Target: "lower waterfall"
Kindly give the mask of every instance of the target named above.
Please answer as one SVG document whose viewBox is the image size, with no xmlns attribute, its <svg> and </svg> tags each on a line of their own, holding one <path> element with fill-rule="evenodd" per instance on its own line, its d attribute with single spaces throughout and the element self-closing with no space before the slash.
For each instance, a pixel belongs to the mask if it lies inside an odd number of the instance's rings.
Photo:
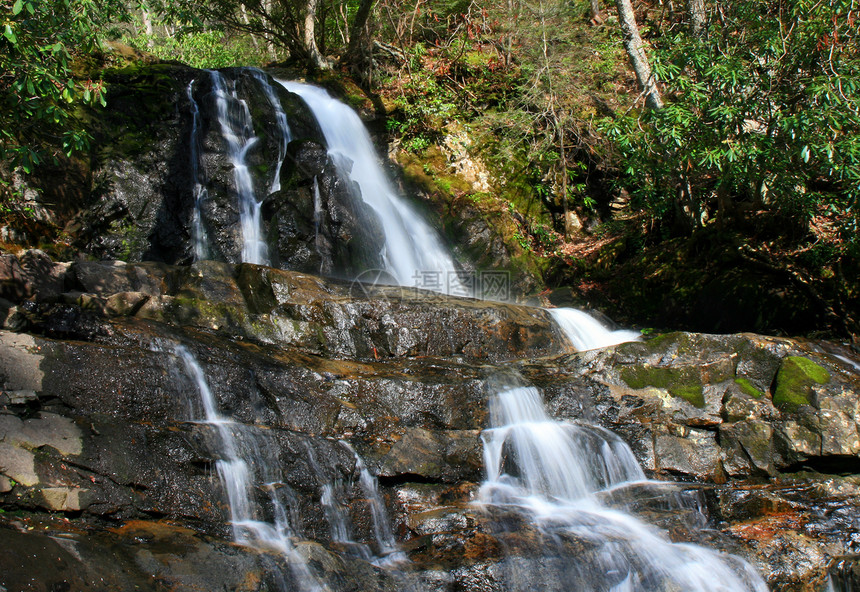
<svg viewBox="0 0 860 592">
<path fill-rule="evenodd" d="M 234 540 L 240 544 L 281 554 L 290 565 L 293 577 L 303 592 L 324 592 L 328 588 L 311 573 L 304 558 L 297 552 L 292 540 L 296 535 L 291 525 L 289 487 L 281 481 L 280 469 L 276 461 L 264 453 L 269 448 L 261 431 L 224 417 L 218 412 L 216 399 L 210 389 L 203 370 L 193 355 L 184 346 L 176 346 L 175 353 L 183 364 L 185 372 L 195 383 L 204 412 L 201 423 L 212 427 L 216 434 L 212 452 L 217 457 L 216 468 L 227 497 Z M 270 520 L 262 519 L 263 509 L 256 499 L 256 491 L 265 492 L 273 516 Z M 282 580 L 282 591 L 286 592 L 291 589 Z"/>
<path fill-rule="evenodd" d="M 490 398 L 490 424 L 481 434 L 486 477 L 474 503 L 488 515 L 506 556 L 500 564 L 504 591 L 649 592 L 659 590 L 693 592 L 767 592 L 766 585 L 749 564 L 740 559 L 691 544 L 671 543 L 665 534 L 622 509 L 641 487 L 658 489 L 667 485 L 648 482 L 629 447 L 609 430 L 584 423 L 562 423 L 546 414 L 538 388 L 521 386 L 503 389 Z M 228 504 L 234 540 L 239 544 L 281 554 L 290 567 L 292 586 L 282 577 L 281 591 L 323 592 L 329 589 L 298 551 L 295 542 L 304 537 L 292 527 L 291 489 L 284 482 L 276 459 L 267 454 L 266 430 L 222 417 L 199 362 L 184 346 L 176 346 L 175 353 L 198 392 L 204 416 L 197 421 L 214 429 L 210 444 Z M 360 485 L 369 506 L 378 555 L 374 556 L 367 545 L 353 541 L 348 513 L 342 503 L 343 484 L 325 481 L 318 490 L 334 542 L 350 554 L 393 573 L 400 589 L 421 590 L 421 583 L 400 570 L 408 561 L 390 529 L 387 511 L 374 476 L 348 443 L 341 442 L 354 456 Z M 305 446 L 311 464 L 320 476 L 324 473 L 310 444 Z M 540 584 L 535 582 L 535 569 L 540 569 Z"/>
<path fill-rule="evenodd" d="M 686 592 L 766 592 L 767 586 L 750 565 L 736 557 L 720 554 L 695 545 L 670 543 L 662 532 L 628 513 L 605 505 L 598 496 L 611 491 L 615 503 L 624 498 L 624 487 L 641 483 L 646 479 L 628 446 L 611 432 L 594 426 L 556 422 L 545 413 L 539 391 L 532 387 L 516 387 L 499 392 L 490 401 L 490 427 L 482 433 L 487 478 L 480 490 L 479 503 L 496 518 L 499 538 L 521 552 L 523 543 L 531 547 L 526 553 L 542 553 L 537 562 L 524 562 L 521 556 L 505 560 L 505 580 L 509 590 L 540 590 L 588 592 L 643 592 L 676 590 Z M 519 526 L 524 520 L 535 531 L 524 535 Z M 536 584 L 534 570 L 539 564 L 541 584 Z"/>
</svg>

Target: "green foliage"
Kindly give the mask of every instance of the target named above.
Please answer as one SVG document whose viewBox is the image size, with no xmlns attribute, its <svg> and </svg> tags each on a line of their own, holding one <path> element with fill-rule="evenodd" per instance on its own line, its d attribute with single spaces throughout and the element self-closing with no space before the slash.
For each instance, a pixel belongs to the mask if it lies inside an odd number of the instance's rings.
<svg viewBox="0 0 860 592">
<path fill-rule="evenodd" d="M 205 30 L 203 31 L 181 31 L 175 35 L 169 36 L 155 34 L 149 35 L 145 33 L 134 34 L 127 32 L 122 36 L 122 41 L 141 51 L 146 51 L 164 60 L 175 60 L 197 68 L 207 68 L 214 69 L 239 65 L 250 66 L 262 66 L 269 58 L 255 47 L 248 36 L 230 36 L 219 30 Z"/>
<path fill-rule="evenodd" d="M 513 234 L 513 238 L 516 242 L 524 251 L 529 252 L 532 250 L 531 242 L 528 237 L 524 235 L 521 231 L 518 230 Z"/>
<path fill-rule="evenodd" d="M 860 31 L 849 0 L 790 0 L 786 2 L 743 0 L 725 5 L 711 21 L 707 35 L 700 39 L 675 26 L 669 34 L 654 39 L 653 69 L 664 84 L 667 103 L 662 110 L 620 117 L 605 128 L 622 154 L 633 188 L 634 204 L 643 207 L 656 219 L 671 219 L 683 211 L 691 228 L 701 225 L 709 218 L 731 217 L 741 202 L 799 221 L 802 228 L 822 207 L 841 218 L 846 238 L 855 240 L 860 189 Z"/>
<path fill-rule="evenodd" d="M 402 87 L 402 93 L 393 100 L 397 111 L 394 119 L 389 120 L 388 127 L 408 139 L 418 140 L 409 146 L 414 151 L 419 151 L 429 146 L 431 138 L 438 138 L 444 125 L 456 118 L 459 112 L 456 103 L 456 95 L 451 89 L 439 83 L 431 71 L 422 70 L 414 73 Z M 423 49 L 420 43 L 413 52 L 412 59 L 418 59 Z"/>
<path fill-rule="evenodd" d="M 0 159 L 11 169 L 19 168 L 28 174 L 41 162 L 56 156 L 61 152 L 68 154 L 88 147 L 89 135 L 77 122 L 74 114 L 80 105 L 105 105 L 104 85 L 101 81 L 75 80 L 73 73 L 74 60 L 98 48 L 100 27 L 125 15 L 121 0 L 1 0 L 4 18 L 0 40 Z"/>
</svg>

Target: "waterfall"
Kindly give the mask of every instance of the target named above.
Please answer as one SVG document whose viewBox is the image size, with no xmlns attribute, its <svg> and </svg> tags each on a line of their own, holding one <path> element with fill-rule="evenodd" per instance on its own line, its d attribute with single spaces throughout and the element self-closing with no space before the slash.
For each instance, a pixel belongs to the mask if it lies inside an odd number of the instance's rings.
<svg viewBox="0 0 860 592">
<path fill-rule="evenodd" d="M 359 472 L 359 482 L 370 508 L 374 534 L 379 552 L 379 557 L 373 562 L 378 565 L 391 566 L 407 561 L 405 554 L 400 550 L 392 531 L 383 499 L 379 491 L 377 478 L 371 474 L 360 455 L 346 442 L 342 441 L 343 445 L 354 454 L 356 464 L 356 468 Z"/>
<path fill-rule="evenodd" d="M 640 336 L 639 332 L 627 330 L 611 330 L 583 311 L 570 308 L 556 308 L 547 310 L 560 328 L 567 336 L 578 351 L 607 347 L 628 341 L 636 341 Z"/>
<path fill-rule="evenodd" d="M 453 259 L 435 231 L 427 223 L 394 189 L 380 163 L 371 139 L 360 118 L 351 108 L 330 96 L 325 90 L 305 84 L 278 80 L 288 90 L 300 96 L 310 108 L 320 125 L 327 143 L 330 155 L 338 167 L 340 174 L 355 181 L 359 186 L 362 200 L 373 208 L 381 220 L 386 239 L 383 257 L 387 271 L 400 285 L 424 287 L 428 278 L 436 280 L 441 292 L 454 295 L 473 296 L 472 290 L 462 283 Z"/>
<path fill-rule="evenodd" d="M 479 491 L 479 503 L 486 508 L 507 511 L 524 518 L 534 526 L 544 545 L 541 579 L 543 590 L 575 590 L 579 592 L 650 592 L 654 590 L 677 590 L 685 592 L 767 592 L 767 586 L 750 565 L 736 557 L 717 553 L 695 545 L 669 542 L 661 532 L 627 513 L 607 507 L 600 502 L 598 494 L 611 489 L 616 499 L 623 487 L 644 481 L 644 475 L 627 445 L 610 432 L 594 426 L 560 423 L 551 419 L 544 409 L 539 391 L 532 387 L 519 387 L 501 391 L 491 402 L 490 427 L 482 433 L 487 478 Z M 533 566 L 518 565 L 515 558 L 508 562 L 508 584 L 515 590 L 534 590 Z M 575 562 L 564 554 L 565 545 L 576 545 L 576 541 L 583 541 Z"/>
<path fill-rule="evenodd" d="M 285 157 L 286 157 L 288 145 L 292 138 L 292 134 L 288 122 L 286 114 L 278 97 L 267 76 L 261 71 L 257 69 L 248 69 L 251 74 L 260 84 L 274 112 L 277 124 L 277 131 L 279 135 L 278 153 L 278 157 L 269 191 L 273 193 L 280 190 L 280 174 Z"/>
<path fill-rule="evenodd" d="M 247 153 L 259 141 L 254 132 L 250 111 L 245 100 L 240 99 L 234 89 L 230 89 L 227 79 L 220 71 L 210 71 L 214 93 L 216 97 L 217 117 L 233 168 L 234 178 L 238 199 L 243 242 L 242 261 L 247 263 L 268 264 L 268 250 L 263 235 L 261 221 L 261 202 L 256 198 L 252 176 L 246 161 Z"/>
<path fill-rule="evenodd" d="M 314 213 L 313 217 L 314 225 L 314 246 L 318 256 L 320 253 L 320 226 L 322 219 L 322 207 L 320 190 L 318 177 L 315 174 L 313 181 L 313 197 Z M 322 260 L 319 267 L 322 268 Z"/>
<path fill-rule="evenodd" d="M 305 84 L 278 80 L 285 88 L 301 97 L 312 111 L 322 130 L 329 147 L 329 154 L 338 166 L 340 174 L 357 182 L 363 200 L 372 207 L 381 219 L 386 238 L 384 257 L 387 272 L 401 285 L 426 288 L 451 295 L 483 297 L 457 268 L 451 255 L 436 233 L 423 218 L 396 193 L 380 163 L 370 137 L 358 115 L 346 105 L 330 96 L 325 90 Z M 552 317 L 578 350 L 592 349 L 638 339 L 639 333 L 631 331 L 611 331 L 582 311 L 563 308 L 549 310 Z"/>
<path fill-rule="evenodd" d="M 193 87 L 196 80 L 192 80 L 187 87 L 187 96 L 191 105 L 192 125 L 189 143 L 190 147 L 190 156 L 191 174 L 193 186 L 194 207 L 192 217 L 192 237 L 194 249 L 194 261 L 199 261 L 207 258 L 208 252 L 205 230 L 202 223 L 201 205 L 208 196 L 205 181 L 200 171 L 200 135 L 201 121 L 199 107 L 193 96 Z"/>
<path fill-rule="evenodd" d="M 279 553 L 286 559 L 301 590 L 305 592 L 325 592 L 328 588 L 314 577 L 304 559 L 297 551 L 290 538 L 295 536 L 289 518 L 289 500 L 285 500 L 284 491 L 289 491 L 289 487 L 281 481 L 278 471 L 278 462 L 263 453 L 272 447 L 252 428 L 224 417 L 219 413 L 216 400 L 210 389 L 203 370 L 195 357 L 182 345 L 175 347 L 175 354 L 182 362 L 186 373 L 193 381 L 199 394 L 204 416 L 197 421 L 213 428 L 217 435 L 216 466 L 219 477 L 227 495 L 234 540 L 239 544 Z M 266 492 L 274 516 L 271 522 L 259 519 L 262 509 L 256 501 L 254 493 L 257 488 Z"/>
</svg>

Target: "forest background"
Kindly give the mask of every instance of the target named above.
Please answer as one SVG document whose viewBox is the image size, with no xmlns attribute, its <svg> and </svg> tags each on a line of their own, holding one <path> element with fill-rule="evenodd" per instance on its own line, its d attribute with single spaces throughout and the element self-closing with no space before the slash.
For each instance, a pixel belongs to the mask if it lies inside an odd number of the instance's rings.
<svg viewBox="0 0 860 592">
<path fill-rule="evenodd" d="M 375 113 L 376 133 L 398 163 L 400 180 L 423 199 L 450 236 L 466 231 L 469 216 L 489 220 L 511 255 L 513 268 L 534 278 L 533 287 L 543 304 L 571 304 L 600 310 L 622 322 L 643 327 L 839 336 L 856 342 L 860 327 L 858 204 L 860 193 L 860 24 L 854 0 L 738 0 L 730 2 L 653 0 L 604 4 L 597 0 L 246 0 L 197 0 L 130 2 L 119 0 L 0 0 L 0 160 L 2 164 L 0 215 L 7 227 L 36 225 L 43 241 L 63 242 L 63 230 L 41 225 L 22 187 L 43 168 L 88 149 L 87 109 L 109 108 L 110 88 L 102 73 L 132 61 L 175 60 L 200 68 L 274 65 L 333 89 L 358 109 Z M 461 152 L 489 175 L 480 183 L 467 183 L 450 168 L 452 150 Z M 138 51 L 124 56 L 117 41 Z"/>
</svg>

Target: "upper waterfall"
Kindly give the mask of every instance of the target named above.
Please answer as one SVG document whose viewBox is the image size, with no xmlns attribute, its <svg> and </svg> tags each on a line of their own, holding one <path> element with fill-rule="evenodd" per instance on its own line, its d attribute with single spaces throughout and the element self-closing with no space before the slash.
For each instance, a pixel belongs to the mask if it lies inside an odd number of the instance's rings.
<svg viewBox="0 0 860 592">
<path fill-rule="evenodd" d="M 387 270 L 399 285 L 427 287 L 421 280 L 431 273 L 441 282 L 439 291 L 454 295 L 465 296 L 474 295 L 459 279 L 458 270 L 450 254 L 435 231 L 425 221 L 395 190 L 382 167 L 370 137 L 362 121 L 350 107 L 331 97 L 324 89 L 300 83 L 278 80 L 283 86 L 303 99 L 312 111 L 323 131 L 330 154 L 343 175 L 358 183 L 362 200 L 373 208 L 382 221 L 386 239 L 383 257 Z"/>
</svg>

